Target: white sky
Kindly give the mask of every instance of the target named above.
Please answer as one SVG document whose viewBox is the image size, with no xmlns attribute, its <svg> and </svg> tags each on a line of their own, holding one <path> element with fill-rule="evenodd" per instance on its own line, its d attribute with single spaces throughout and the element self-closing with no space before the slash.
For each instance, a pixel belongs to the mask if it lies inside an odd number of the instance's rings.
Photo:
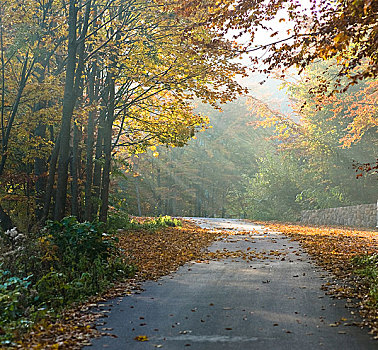
<svg viewBox="0 0 378 350">
<path fill-rule="evenodd" d="M 242 78 L 240 76 L 237 80 L 241 85 L 250 89 L 251 95 L 262 100 L 267 103 L 273 103 L 272 107 L 279 108 L 284 113 L 290 113 L 289 101 L 285 93 L 285 91 L 280 89 L 281 81 L 273 78 L 267 78 L 260 74 L 253 73 L 247 78 Z M 288 22 L 288 17 L 285 10 L 281 10 L 275 19 L 265 23 L 267 27 L 271 27 L 272 31 L 259 30 L 255 35 L 255 39 L 250 48 L 257 47 L 285 39 L 289 37 L 288 30 L 293 29 L 293 23 Z M 251 66 L 251 61 L 250 57 L 256 57 L 261 60 L 267 55 L 267 49 L 260 49 L 249 54 L 249 56 L 245 55 L 242 60 L 237 60 L 248 67 Z M 310 5 L 309 0 L 301 0 L 300 3 L 303 8 L 309 9 Z M 242 44 L 248 44 L 249 39 L 246 35 L 237 40 Z M 258 83 L 266 79 L 268 81 L 262 85 Z M 279 33 L 273 37 L 269 36 L 276 31 Z M 281 17 L 286 20 L 280 22 Z M 233 33 L 230 33 L 230 38 Z M 263 67 L 262 62 L 260 67 Z"/>
</svg>

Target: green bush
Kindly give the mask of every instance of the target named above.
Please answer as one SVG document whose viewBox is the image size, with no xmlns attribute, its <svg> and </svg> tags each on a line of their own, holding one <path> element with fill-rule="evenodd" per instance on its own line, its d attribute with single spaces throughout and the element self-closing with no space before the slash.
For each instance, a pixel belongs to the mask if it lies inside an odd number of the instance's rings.
<svg viewBox="0 0 378 350">
<path fill-rule="evenodd" d="M 136 229 L 140 226 L 139 225 L 138 223 L 132 220 L 130 220 L 129 216 L 126 212 L 122 211 L 115 211 L 111 213 L 108 216 L 107 228 L 109 232 L 114 232 L 119 229 L 125 230 L 132 229 Z"/>
<path fill-rule="evenodd" d="M 66 293 L 69 286 L 67 283 L 67 277 L 64 273 L 58 272 L 53 270 L 43 276 L 36 284 L 36 288 L 41 302 L 47 302 L 53 309 L 57 310 L 64 307 Z"/>
<path fill-rule="evenodd" d="M 133 273 L 133 267 L 124 262 L 119 250 L 116 246 L 117 238 L 108 234 L 103 231 L 104 224 L 97 222 L 89 222 L 79 223 L 75 217 L 66 217 L 61 222 L 53 221 L 48 222 L 41 241 L 44 248 L 44 267 L 49 270 L 36 284 L 41 300 L 54 309 L 59 309 L 73 302 L 83 300 L 86 296 L 95 294 L 105 289 L 110 283 L 118 278 L 128 276 Z"/>
<path fill-rule="evenodd" d="M 182 223 L 178 220 L 169 216 L 162 216 L 161 217 L 157 217 L 157 218 L 146 222 L 144 225 L 145 225 L 152 228 L 171 227 L 183 226 L 182 225 Z"/>
<path fill-rule="evenodd" d="M 369 287 L 369 294 L 371 298 L 373 303 L 378 307 L 378 254 L 367 255 L 357 256 L 353 258 L 353 262 L 356 268 L 356 273 L 364 278 Z"/>
<path fill-rule="evenodd" d="M 28 310 L 33 301 L 30 290 L 31 284 L 30 280 L 32 276 L 21 278 L 12 275 L 10 271 L 0 269 L 0 342 L 3 344 L 7 344 L 11 339 L 13 332 L 27 329 L 31 323 L 27 316 Z"/>
<path fill-rule="evenodd" d="M 117 238 L 104 232 L 104 224 L 97 222 L 89 222 L 79 223 L 75 217 L 66 217 L 61 222 L 53 221 L 48 222 L 44 230 L 37 236 L 20 234 L 15 228 L 4 233 L 0 240 L 1 247 L 0 266 L 0 344 L 6 345 L 10 343 L 16 332 L 21 332 L 45 315 L 56 316 L 64 308 L 75 302 L 79 302 L 108 288 L 115 280 L 133 275 L 136 269 L 127 263 L 120 249 L 116 246 Z M 31 257 L 31 264 L 27 261 Z"/>
<path fill-rule="evenodd" d="M 182 223 L 177 219 L 173 218 L 170 216 L 163 216 L 148 220 L 142 223 L 138 223 L 138 222 L 134 220 L 130 220 L 130 219 L 127 213 L 120 211 L 110 214 L 108 220 L 107 227 L 109 231 L 114 232 L 119 229 L 128 230 L 132 230 L 145 229 L 152 230 L 165 227 L 173 227 L 182 226 Z"/>
<path fill-rule="evenodd" d="M 64 267 L 83 269 L 83 264 L 92 263 L 96 259 L 106 260 L 115 249 L 115 245 L 116 239 L 103 232 L 103 224 L 98 222 L 89 222 L 79 223 L 75 217 L 67 217 L 60 221 L 49 221 L 46 226 L 45 232 L 48 233 L 50 243 L 55 247 L 55 254 L 60 266 L 62 263 Z"/>
</svg>

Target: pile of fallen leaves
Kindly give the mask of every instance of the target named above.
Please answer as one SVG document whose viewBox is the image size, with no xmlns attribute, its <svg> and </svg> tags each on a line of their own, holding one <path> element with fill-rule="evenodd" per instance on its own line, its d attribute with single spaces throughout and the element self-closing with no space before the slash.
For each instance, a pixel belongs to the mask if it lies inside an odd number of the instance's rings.
<svg viewBox="0 0 378 350">
<path fill-rule="evenodd" d="M 48 318 L 34 326 L 32 331 L 19 342 L 17 347 L 24 349 L 80 349 L 85 345 L 90 345 L 89 338 L 106 334 L 95 329 L 94 324 L 96 319 L 104 316 L 101 311 L 97 312 L 95 308 L 108 299 L 128 294 L 137 289 L 140 282 L 149 279 L 157 279 L 174 271 L 180 266 L 192 260 L 204 260 L 206 255 L 206 248 L 219 237 L 219 233 L 203 230 L 185 220 L 182 227 L 169 227 L 152 230 L 145 229 L 122 231 L 118 231 L 119 245 L 130 263 L 135 264 L 138 270 L 135 278 L 119 283 L 100 296 L 90 298 L 87 302 L 64 312 L 58 320 L 53 320 Z M 140 223 L 146 220 L 141 219 Z"/>
<path fill-rule="evenodd" d="M 326 287 L 331 295 L 335 297 L 348 299 L 348 306 L 355 306 L 359 308 L 363 321 L 363 325 L 367 326 L 371 328 L 371 334 L 375 335 L 375 339 L 378 339 L 378 311 L 376 307 L 376 303 L 369 294 L 369 286 L 363 278 L 356 273 L 356 268 L 351 259 L 356 256 L 378 254 L 378 233 L 375 231 L 364 231 L 342 228 L 320 227 L 314 227 L 290 224 L 268 223 L 262 223 L 267 227 L 272 230 L 281 232 L 295 240 L 300 242 L 301 246 L 314 258 L 318 264 L 334 274 L 337 279 L 332 283 L 329 282 Z"/>
<path fill-rule="evenodd" d="M 137 277 L 142 280 L 149 279 L 156 279 L 162 276 L 166 275 L 175 270 L 180 266 L 190 261 L 203 258 L 205 253 L 204 248 L 208 247 L 220 234 L 201 229 L 197 226 L 189 222 L 184 222 L 183 227 L 170 227 L 154 231 L 145 230 L 141 231 L 131 231 L 120 234 L 119 239 L 119 245 L 124 251 L 129 260 L 129 263 L 135 264 L 138 269 Z"/>
</svg>

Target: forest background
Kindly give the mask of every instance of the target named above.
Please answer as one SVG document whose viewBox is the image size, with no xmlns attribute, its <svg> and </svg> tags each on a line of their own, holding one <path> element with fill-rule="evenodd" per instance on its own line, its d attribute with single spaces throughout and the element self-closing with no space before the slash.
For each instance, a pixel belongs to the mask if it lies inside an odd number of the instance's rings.
<svg viewBox="0 0 378 350">
<path fill-rule="evenodd" d="M 156 215 L 229 217 L 268 220 L 299 221 L 301 210 L 327 208 L 376 202 L 377 193 L 377 177 L 373 171 L 366 173 L 359 170 L 358 163 L 374 163 L 377 155 L 377 143 L 376 130 L 372 127 L 354 142 L 355 134 L 346 132 L 356 114 L 370 113 L 376 109 L 377 99 L 376 82 L 361 83 L 336 97 L 324 99 L 322 109 L 308 92 L 310 84 L 307 77 L 316 85 L 316 74 L 330 66 L 329 62 L 311 66 L 306 72 L 306 78 L 297 78 L 282 83 L 290 99 L 293 110 L 287 107 L 283 93 L 271 93 L 277 89 L 275 82 L 269 81 L 252 95 L 261 97 L 244 96 L 222 107 L 222 112 L 211 111 L 203 105 L 197 108 L 209 115 L 213 128 L 197 135 L 183 148 L 168 149 L 163 146 L 133 157 L 133 168 L 119 183 L 118 195 L 127 197 L 126 209 L 135 215 Z"/>
</svg>

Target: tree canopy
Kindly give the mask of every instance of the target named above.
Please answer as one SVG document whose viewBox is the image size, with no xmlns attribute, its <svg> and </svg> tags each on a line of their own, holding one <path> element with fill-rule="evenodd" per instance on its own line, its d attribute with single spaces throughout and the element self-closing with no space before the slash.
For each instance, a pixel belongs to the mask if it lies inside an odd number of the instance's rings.
<svg viewBox="0 0 378 350">
<path fill-rule="evenodd" d="M 245 0 L 233 1 L 229 0 L 214 2 L 198 0 L 191 0 L 181 4 L 181 12 L 188 15 L 194 12 L 206 11 L 208 22 L 222 29 L 221 34 L 230 32 L 234 34 L 235 39 L 243 37 L 242 43 L 239 47 L 240 52 L 248 53 L 263 49 L 268 51 L 264 58 L 253 57 L 252 62 L 259 66 L 264 62 L 264 67 L 255 69 L 266 73 L 278 68 L 283 69 L 290 67 L 296 67 L 301 71 L 314 61 L 335 58 L 339 64 L 332 87 L 336 91 L 345 89 L 363 79 L 378 76 L 378 57 L 377 53 L 378 31 L 378 5 L 376 1 L 366 0 L 347 0 L 323 1 L 311 0 L 303 2 L 288 0 L 255 1 Z M 255 39 L 262 30 L 271 39 L 262 45 L 255 45 Z M 288 27 L 279 32 L 275 27 L 274 23 L 287 23 Z M 343 86 L 340 81 L 345 77 L 349 79 Z M 279 39 L 275 39 L 279 33 Z"/>
</svg>

